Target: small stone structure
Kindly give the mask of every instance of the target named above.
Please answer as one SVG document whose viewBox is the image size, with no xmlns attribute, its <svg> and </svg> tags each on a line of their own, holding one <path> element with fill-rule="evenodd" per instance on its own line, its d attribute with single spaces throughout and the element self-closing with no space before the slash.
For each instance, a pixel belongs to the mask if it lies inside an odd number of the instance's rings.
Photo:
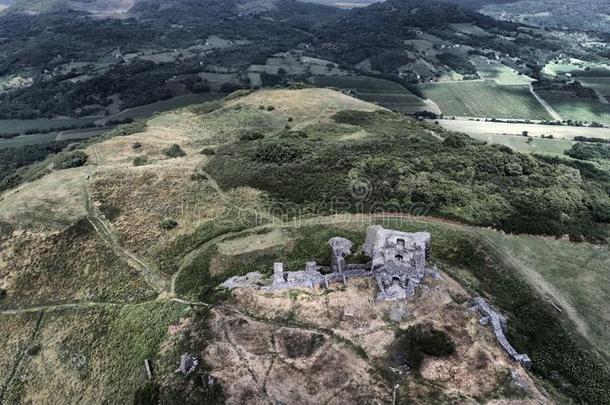
<svg viewBox="0 0 610 405">
<path fill-rule="evenodd" d="M 332 283 L 340 282 L 345 283 L 347 279 L 359 277 L 370 277 L 376 280 L 380 291 L 377 298 L 381 300 L 391 300 L 404 299 L 413 295 L 416 287 L 420 284 L 424 276 L 431 274 L 436 275 L 435 271 L 426 267 L 430 254 L 431 235 L 427 233 L 408 233 L 386 229 L 380 226 L 371 226 L 368 230 L 363 252 L 372 260 L 366 264 L 350 264 L 345 260 L 351 253 L 353 243 L 345 238 L 336 237 L 329 240 L 332 252 L 330 269 L 321 267 L 315 262 L 306 262 L 305 271 L 285 272 L 283 263 L 273 263 L 273 284 L 262 288 L 273 291 L 300 288 L 328 287 Z M 260 281 L 262 276 L 258 273 L 250 273 L 245 276 L 232 278 L 223 283 L 223 287 L 230 289 L 251 285 L 253 280 Z"/>
<path fill-rule="evenodd" d="M 186 377 L 192 373 L 197 368 L 199 363 L 198 358 L 194 355 L 187 353 L 181 354 L 180 364 L 177 370 L 174 371 L 177 373 L 181 373 Z"/>
<path fill-rule="evenodd" d="M 499 343 L 509 355 L 512 359 L 521 364 L 526 368 L 531 368 L 532 363 L 529 357 L 525 354 L 519 354 L 508 341 L 505 334 L 506 332 L 506 318 L 491 308 L 484 298 L 480 297 L 476 297 L 473 301 L 475 310 L 476 308 L 483 316 L 479 322 L 484 325 L 491 323 L 495 336 Z"/>
</svg>

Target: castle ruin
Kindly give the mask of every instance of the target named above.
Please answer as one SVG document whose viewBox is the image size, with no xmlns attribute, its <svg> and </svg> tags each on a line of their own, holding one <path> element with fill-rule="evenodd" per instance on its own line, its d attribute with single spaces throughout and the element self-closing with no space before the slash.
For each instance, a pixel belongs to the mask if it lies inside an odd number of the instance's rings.
<svg viewBox="0 0 610 405">
<path fill-rule="evenodd" d="M 262 288 L 273 291 L 300 288 L 328 287 L 332 283 L 346 283 L 348 279 L 367 277 L 375 279 L 379 288 L 378 300 L 391 300 L 404 299 L 413 295 L 416 288 L 427 274 L 438 274 L 426 266 L 430 256 L 431 235 L 427 233 L 409 233 L 386 229 L 381 226 L 370 226 L 362 252 L 371 259 L 367 264 L 349 264 L 346 258 L 352 254 L 353 243 L 346 238 L 336 237 L 329 240 L 332 254 L 330 268 L 319 265 L 315 262 L 307 262 L 303 271 L 285 272 L 283 263 L 274 263 L 273 270 L 272 284 Z M 230 278 L 222 286 L 230 289 L 247 285 L 253 280 L 261 280 L 260 274 L 250 273 L 245 276 Z"/>
</svg>

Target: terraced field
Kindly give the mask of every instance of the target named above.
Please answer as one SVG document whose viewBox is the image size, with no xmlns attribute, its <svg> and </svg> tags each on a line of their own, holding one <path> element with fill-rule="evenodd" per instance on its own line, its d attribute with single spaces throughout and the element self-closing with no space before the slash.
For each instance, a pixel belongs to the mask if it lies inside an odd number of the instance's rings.
<svg viewBox="0 0 610 405">
<path fill-rule="evenodd" d="M 421 89 L 427 98 L 433 101 L 438 105 L 445 116 L 455 116 L 510 119 L 548 120 L 553 119 L 539 102 L 530 94 L 528 86 L 522 85 L 503 86 L 492 80 L 470 81 L 447 83 L 437 83 L 421 85 Z"/>
<path fill-rule="evenodd" d="M 321 76 L 313 78 L 314 85 L 324 87 L 334 87 L 353 92 L 355 96 L 363 100 L 375 103 L 384 107 L 401 112 L 406 113 L 421 111 L 426 109 L 427 105 L 424 101 L 410 92 L 404 87 L 397 83 L 382 79 L 363 76 L 354 76 L 336 77 Z"/>
</svg>

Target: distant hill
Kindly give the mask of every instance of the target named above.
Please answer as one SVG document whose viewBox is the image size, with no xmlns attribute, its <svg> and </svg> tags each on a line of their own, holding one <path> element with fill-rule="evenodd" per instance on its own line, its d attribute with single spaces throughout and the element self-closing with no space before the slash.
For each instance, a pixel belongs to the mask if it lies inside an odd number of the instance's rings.
<svg viewBox="0 0 610 405">
<path fill-rule="evenodd" d="M 606 0 L 584 0 L 575 2 L 559 0 L 514 1 L 509 4 L 497 5 L 492 4 L 482 7 L 481 11 L 494 17 L 548 27 L 562 27 L 580 30 L 594 30 L 610 32 L 610 3 Z"/>
</svg>

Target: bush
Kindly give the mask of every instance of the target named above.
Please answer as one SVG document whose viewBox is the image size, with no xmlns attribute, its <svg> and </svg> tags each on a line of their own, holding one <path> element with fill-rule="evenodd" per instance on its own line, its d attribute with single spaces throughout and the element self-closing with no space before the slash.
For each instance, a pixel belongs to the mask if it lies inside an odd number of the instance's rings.
<svg viewBox="0 0 610 405">
<path fill-rule="evenodd" d="M 216 151 L 214 149 L 210 148 L 204 148 L 200 153 L 200 154 L 208 156 L 211 156 L 216 154 Z"/>
<path fill-rule="evenodd" d="M 470 140 L 467 135 L 459 134 L 451 134 L 444 140 L 444 144 L 449 147 L 454 148 L 461 148 L 467 146 Z"/>
<path fill-rule="evenodd" d="M 7 295 L 7 291 L 4 289 L 0 288 L 0 300 L 4 299 Z"/>
<path fill-rule="evenodd" d="M 610 159 L 610 145 L 602 143 L 586 143 L 578 142 L 565 152 L 565 154 L 576 159 L 584 160 Z"/>
<path fill-rule="evenodd" d="M 436 357 L 447 357 L 455 352 L 455 346 L 445 332 L 433 329 L 430 325 L 414 325 L 405 330 L 398 331 L 396 334 L 396 339 L 393 345 L 394 352 L 402 355 L 400 361 L 405 361 L 414 370 L 418 372 L 425 355 Z"/>
<path fill-rule="evenodd" d="M 107 134 L 110 136 L 126 136 L 146 131 L 147 126 L 146 122 L 138 121 L 132 123 L 121 125 L 114 129 Z"/>
<path fill-rule="evenodd" d="M 159 403 L 160 395 L 160 389 L 157 383 L 146 382 L 142 387 L 138 388 L 134 394 L 134 405 L 151 405 Z"/>
<path fill-rule="evenodd" d="M 167 157 L 172 158 L 177 158 L 186 156 L 186 153 L 182 150 L 180 146 L 176 144 L 173 144 L 172 146 L 167 149 L 166 148 L 163 152 Z"/>
<path fill-rule="evenodd" d="M 147 165 L 148 161 L 147 157 L 143 156 L 137 156 L 132 162 L 133 166 L 137 166 L 136 167 Z"/>
<path fill-rule="evenodd" d="M 263 134 L 259 132 L 249 132 L 240 136 L 240 140 L 243 141 L 250 141 L 263 139 L 265 137 L 264 134 Z"/>
<path fill-rule="evenodd" d="M 88 156 L 84 151 L 78 150 L 67 153 L 58 155 L 53 161 L 54 165 L 56 169 L 60 170 L 79 167 L 84 165 L 88 161 Z"/>
<path fill-rule="evenodd" d="M 142 148 L 142 144 L 140 142 L 136 142 L 132 144 L 132 149 L 136 150 Z"/>
<path fill-rule="evenodd" d="M 267 111 L 271 111 L 275 110 L 275 107 L 270 105 L 270 106 L 267 107 Z"/>
<path fill-rule="evenodd" d="M 177 228 L 178 224 L 175 220 L 171 219 L 168 218 L 161 221 L 159 225 L 161 229 L 166 230 L 171 230 Z"/>
<path fill-rule="evenodd" d="M 302 156 L 304 152 L 302 148 L 294 144 L 286 142 L 275 142 L 259 145 L 256 151 L 256 159 L 263 163 L 272 163 L 280 165 L 292 162 L 296 160 Z"/>
</svg>

